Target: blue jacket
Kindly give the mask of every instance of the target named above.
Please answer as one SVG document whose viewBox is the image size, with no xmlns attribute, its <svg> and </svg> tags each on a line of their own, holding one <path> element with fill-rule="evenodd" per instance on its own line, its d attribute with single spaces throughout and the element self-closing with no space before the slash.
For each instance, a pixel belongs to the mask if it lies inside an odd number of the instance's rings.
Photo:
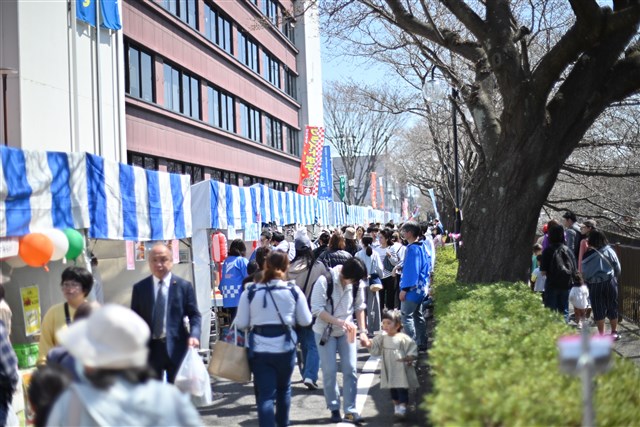
<svg viewBox="0 0 640 427">
<path fill-rule="evenodd" d="M 406 299 L 413 302 L 421 303 L 428 293 L 429 287 L 429 274 L 431 267 L 431 258 L 429 255 L 424 242 L 414 242 L 407 247 L 405 255 L 400 284 L 400 289 L 407 292 Z"/>
<path fill-rule="evenodd" d="M 223 308 L 232 308 L 238 306 L 241 294 L 244 289 L 242 282 L 248 275 L 247 268 L 249 261 L 245 258 L 241 256 L 231 256 L 224 260 L 222 268 L 222 275 L 219 287 L 223 297 Z"/>
<path fill-rule="evenodd" d="M 582 275 L 586 283 L 595 283 L 605 281 L 620 275 L 621 271 L 620 263 L 616 253 L 611 247 L 607 245 L 599 250 L 591 249 L 586 252 L 582 262 Z"/>
<path fill-rule="evenodd" d="M 191 283 L 173 274 L 169 288 L 167 307 L 166 336 L 167 353 L 174 364 L 179 366 L 187 350 L 189 336 L 200 340 L 201 330 L 201 315 L 196 304 L 195 292 Z M 148 325 L 151 331 L 153 322 L 153 311 L 155 298 L 153 278 L 150 276 L 134 285 L 132 295 L 131 307 Z M 183 322 L 185 316 L 189 318 L 190 332 L 187 332 Z"/>
</svg>

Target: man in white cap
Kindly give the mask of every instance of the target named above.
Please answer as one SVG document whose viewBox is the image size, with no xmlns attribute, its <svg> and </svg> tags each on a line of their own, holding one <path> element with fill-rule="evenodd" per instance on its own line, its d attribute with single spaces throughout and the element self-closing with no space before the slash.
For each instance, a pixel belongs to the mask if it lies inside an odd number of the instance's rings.
<svg viewBox="0 0 640 427">
<path fill-rule="evenodd" d="M 149 350 L 147 344 L 150 334 L 149 328 L 143 319 L 127 308 L 112 304 L 97 310 L 89 318 L 75 322 L 69 327 L 58 332 L 57 339 L 83 367 L 87 382 L 73 384 L 57 400 L 47 419 L 47 426 L 202 426 L 202 421 L 187 396 L 172 385 L 153 379 L 153 372 L 147 364 Z"/>
</svg>

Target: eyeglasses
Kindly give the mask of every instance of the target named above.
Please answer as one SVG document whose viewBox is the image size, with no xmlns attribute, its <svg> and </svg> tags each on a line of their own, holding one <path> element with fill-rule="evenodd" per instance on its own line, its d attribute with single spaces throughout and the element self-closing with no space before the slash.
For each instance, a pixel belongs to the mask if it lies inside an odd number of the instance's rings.
<svg viewBox="0 0 640 427">
<path fill-rule="evenodd" d="M 80 288 L 83 286 L 79 283 L 74 281 L 68 281 L 61 283 L 61 288 L 67 288 L 71 289 L 76 288 Z"/>
</svg>

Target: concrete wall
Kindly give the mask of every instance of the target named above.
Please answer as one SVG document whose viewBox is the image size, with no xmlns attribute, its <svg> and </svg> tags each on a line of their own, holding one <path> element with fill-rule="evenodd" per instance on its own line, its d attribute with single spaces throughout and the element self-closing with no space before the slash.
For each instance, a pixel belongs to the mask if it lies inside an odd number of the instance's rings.
<svg viewBox="0 0 640 427">
<path fill-rule="evenodd" d="M 57 1 L 27 1 L 5 0 L 0 3 L 0 19 L 2 23 L 2 38 L 0 42 L 0 60 L 3 67 L 9 66 L 18 70 L 19 74 L 10 81 L 8 103 L 9 121 L 9 145 L 22 148 L 55 151 L 85 151 L 97 154 L 116 161 L 126 160 L 126 143 L 124 137 L 124 103 L 122 34 L 102 29 L 100 33 L 100 65 L 98 69 L 95 29 L 84 23 L 75 21 L 75 11 L 67 12 L 67 2 Z M 100 131 L 98 124 L 99 104 L 102 113 Z M 97 69 L 101 79 L 97 80 Z"/>
</svg>

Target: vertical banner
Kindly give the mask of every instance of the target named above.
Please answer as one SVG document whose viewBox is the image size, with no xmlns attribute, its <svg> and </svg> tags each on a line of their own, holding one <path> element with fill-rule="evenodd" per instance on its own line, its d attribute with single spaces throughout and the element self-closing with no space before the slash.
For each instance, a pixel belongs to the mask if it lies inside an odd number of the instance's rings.
<svg viewBox="0 0 640 427">
<path fill-rule="evenodd" d="M 122 25 L 118 6 L 119 0 L 100 0 L 100 6 L 101 10 L 102 22 L 103 27 L 114 30 L 120 30 L 122 27 Z"/>
<path fill-rule="evenodd" d="M 381 176 L 379 179 L 380 193 L 381 201 L 380 205 L 380 209 L 383 210 L 385 209 L 384 186 L 383 188 L 383 179 Z"/>
<path fill-rule="evenodd" d="M 134 245 L 136 244 L 132 241 L 125 241 L 126 261 L 126 269 L 130 271 L 135 269 L 135 250 Z"/>
<path fill-rule="evenodd" d="M 406 198 L 404 198 L 402 202 L 402 219 L 406 221 L 407 220 L 409 216 L 408 207 L 408 199 Z"/>
<path fill-rule="evenodd" d="M 345 201 L 346 187 L 346 182 L 347 178 L 346 175 L 340 175 L 339 180 L 339 193 L 340 201 L 344 202 Z"/>
<path fill-rule="evenodd" d="M 440 218 L 437 207 L 435 194 L 433 189 L 428 189 L 429 194 L 432 201 L 433 206 L 435 214 L 437 219 L 440 220 Z"/>
<path fill-rule="evenodd" d="M 376 172 L 371 172 L 371 186 L 370 190 L 371 194 L 371 205 L 373 209 L 377 209 L 377 181 Z"/>
<path fill-rule="evenodd" d="M 324 128 L 318 127 L 306 126 L 303 151 L 301 161 L 299 183 L 297 193 L 309 196 L 318 196 L 318 187 L 321 169 L 322 155 L 322 150 L 324 142 Z"/>
<path fill-rule="evenodd" d="M 319 187 L 318 194 L 318 200 L 326 200 L 333 201 L 333 179 L 332 170 L 331 147 L 327 145 L 323 147 L 322 153 L 321 170 Z"/>
<path fill-rule="evenodd" d="M 39 287 L 35 284 L 31 286 L 20 288 L 20 292 L 22 303 L 25 331 L 26 337 L 41 333 L 41 317 L 39 297 Z"/>
<path fill-rule="evenodd" d="M 170 246 L 169 246 L 172 252 L 173 263 L 177 265 L 180 261 L 179 252 L 179 241 L 178 239 L 174 239 L 170 241 Z"/>
</svg>

